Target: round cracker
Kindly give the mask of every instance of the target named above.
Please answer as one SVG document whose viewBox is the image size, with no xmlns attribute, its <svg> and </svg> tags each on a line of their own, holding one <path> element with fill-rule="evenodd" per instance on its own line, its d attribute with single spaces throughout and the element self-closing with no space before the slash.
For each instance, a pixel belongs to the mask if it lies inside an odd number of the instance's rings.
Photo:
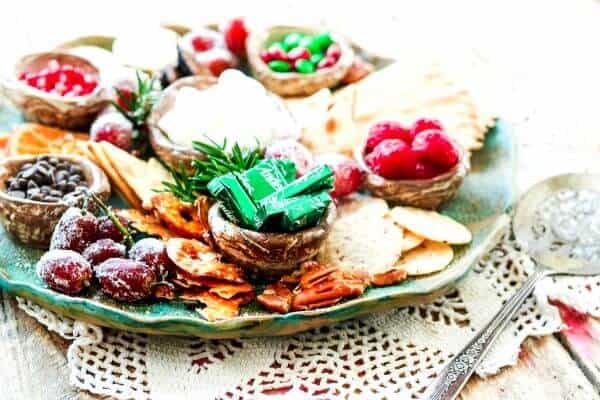
<svg viewBox="0 0 600 400">
<path fill-rule="evenodd" d="M 418 235 L 411 231 L 405 229 L 404 234 L 402 246 L 402 251 L 403 253 L 413 249 L 417 247 L 422 244 L 425 239 L 425 238 L 419 235 Z"/>
<path fill-rule="evenodd" d="M 395 207 L 391 210 L 390 215 L 393 221 L 404 228 L 423 237 L 432 241 L 441 242 L 451 244 L 465 244 L 470 242 L 472 238 L 471 232 L 465 226 L 450 218 L 433 211 L 426 210 L 410 207 Z"/>
<path fill-rule="evenodd" d="M 453 252 L 452 247 L 444 243 L 425 240 L 420 246 L 404 254 L 397 262 L 393 268 L 406 271 L 409 276 L 415 276 L 424 275 L 440 271 L 444 269 L 449 265 L 453 258 Z"/>
</svg>

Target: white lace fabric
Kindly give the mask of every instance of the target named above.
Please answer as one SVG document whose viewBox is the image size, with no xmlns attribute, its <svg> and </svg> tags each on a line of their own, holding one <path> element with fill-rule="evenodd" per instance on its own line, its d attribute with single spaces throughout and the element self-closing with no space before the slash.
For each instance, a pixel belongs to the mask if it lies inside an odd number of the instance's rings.
<svg viewBox="0 0 600 400">
<path fill-rule="evenodd" d="M 197 399 L 200 393 L 204 399 L 273 399 L 285 394 L 286 398 L 302 398 L 329 399 L 333 397 L 361 398 L 396 398 L 417 399 L 443 366 L 489 319 L 491 315 L 526 278 L 532 266 L 532 261 L 518 249 L 513 240 L 505 237 L 452 292 L 428 304 L 398 309 L 366 318 L 352 320 L 288 337 L 227 340 L 208 340 L 196 338 L 173 338 L 130 333 L 98 327 L 57 315 L 27 300 L 19 299 L 19 306 L 49 329 L 72 341 L 68 351 L 71 384 L 96 394 L 122 399 Z M 600 278 L 557 278 L 545 280 L 536 288 L 535 295 L 529 298 L 477 370 L 482 377 L 497 373 L 502 368 L 516 363 L 522 342 L 526 337 L 550 334 L 561 329 L 562 323 L 557 309 L 549 303 L 549 298 L 571 305 L 581 312 L 600 318 Z"/>
</svg>

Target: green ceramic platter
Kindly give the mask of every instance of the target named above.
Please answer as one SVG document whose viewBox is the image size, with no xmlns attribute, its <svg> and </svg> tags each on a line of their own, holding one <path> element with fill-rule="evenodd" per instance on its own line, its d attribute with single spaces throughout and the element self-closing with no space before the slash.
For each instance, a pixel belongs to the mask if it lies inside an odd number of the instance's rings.
<svg viewBox="0 0 600 400">
<path fill-rule="evenodd" d="M 290 334 L 352 318 L 397 307 L 426 302 L 448 291 L 497 240 L 509 220 L 505 213 L 514 198 L 515 152 L 513 138 L 505 124 L 500 121 L 487 135 L 484 148 L 473 156 L 472 169 L 456 197 L 445 208 L 443 212 L 468 225 L 473 233 L 473 241 L 469 246 L 456 247 L 456 256 L 450 267 L 443 271 L 432 275 L 408 280 L 398 285 L 381 288 L 370 288 L 359 298 L 329 308 L 283 315 L 267 313 L 254 303 L 243 308 L 241 316 L 226 321 L 208 322 L 195 311 L 179 301 L 155 301 L 130 305 L 115 302 L 104 296 L 94 287 L 83 295 L 75 297 L 60 294 L 47 288 L 44 283 L 35 273 L 35 265 L 43 251 L 22 246 L 16 243 L 0 227 L 0 288 L 13 295 L 29 299 L 60 314 L 99 325 L 131 331 L 158 334 L 197 336 L 209 338 L 225 338 L 282 335 Z M 13 110 L 0 108 L 0 130 L 9 130 L 12 124 L 20 121 L 20 115 Z"/>
</svg>

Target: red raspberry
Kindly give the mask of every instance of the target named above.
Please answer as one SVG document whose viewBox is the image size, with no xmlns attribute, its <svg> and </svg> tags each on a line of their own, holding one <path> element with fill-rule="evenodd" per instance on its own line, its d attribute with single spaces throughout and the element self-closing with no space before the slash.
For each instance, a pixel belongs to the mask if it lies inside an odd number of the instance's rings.
<svg viewBox="0 0 600 400">
<path fill-rule="evenodd" d="M 424 118 L 420 118 L 415 121 L 411 127 L 411 131 L 413 138 L 419 133 L 423 131 L 432 129 L 439 130 L 443 131 L 444 129 L 440 121 L 435 119 Z"/>
<path fill-rule="evenodd" d="M 293 161 L 296 167 L 296 172 L 298 177 L 304 175 L 313 165 L 313 158 L 311 153 L 305 146 L 294 140 L 290 139 L 288 140 L 281 140 L 270 145 L 266 148 L 264 157 L 268 159 L 287 159 Z"/>
<path fill-rule="evenodd" d="M 126 253 L 126 249 L 124 245 L 116 242 L 110 239 L 101 239 L 87 246 L 82 255 L 93 265 L 96 265 L 110 258 L 124 257 Z"/>
<path fill-rule="evenodd" d="M 308 60 L 311 56 L 311 54 L 309 50 L 303 47 L 296 47 L 288 52 L 287 56 L 289 61 L 296 61 L 302 59 Z"/>
<path fill-rule="evenodd" d="M 99 142 L 106 141 L 128 152 L 133 149 L 133 127 L 130 121 L 129 121 L 119 113 L 114 112 L 112 113 L 104 114 L 100 116 L 95 120 L 90 129 L 90 138 L 92 141 Z"/>
<path fill-rule="evenodd" d="M 418 134 L 413 141 L 412 148 L 419 156 L 420 160 L 430 164 L 444 171 L 446 171 L 456 165 L 459 159 L 458 150 L 448 137 L 441 130 L 427 130 Z"/>
<path fill-rule="evenodd" d="M 366 143 L 365 150 L 366 154 L 370 153 L 381 141 L 388 139 L 400 139 L 407 143 L 411 143 L 414 137 L 411 133 L 411 131 L 398 122 L 394 121 L 380 121 L 372 126 L 369 131 Z"/>
<path fill-rule="evenodd" d="M 93 274 L 90 263 L 77 252 L 69 250 L 50 250 L 41 257 L 36 266 L 38 275 L 46 282 L 48 286 L 54 290 L 64 293 L 71 294 L 77 294 L 90 285 L 90 282 Z"/>
<path fill-rule="evenodd" d="M 246 40 L 249 33 L 243 18 L 236 18 L 231 20 L 224 25 L 222 29 L 228 49 L 236 55 L 240 57 L 245 57 L 246 53 Z"/>
<path fill-rule="evenodd" d="M 411 179 L 414 177 L 418 160 L 417 154 L 412 150 L 410 146 L 400 139 L 387 139 L 379 143 L 372 152 L 365 157 L 365 162 L 372 171 L 381 176 L 388 179 Z"/>
<path fill-rule="evenodd" d="M 427 163 L 419 162 L 416 165 L 414 177 L 416 179 L 429 179 L 433 178 L 441 173 L 439 169 Z"/>
<path fill-rule="evenodd" d="M 334 190 L 330 193 L 332 197 L 338 199 L 348 195 L 358 190 L 362 184 L 365 177 L 365 172 L 361 170 L 357 162 L 352 159 L 340 154 L 328 154 L 319 157 L 317 161 L 319 165 L 325 164 L 331 167 L 334 173 Z"/>
<path fill-rule="evenodd" d="M 214 47 L 214 41 L 212 38 L 199 35 L 197 35 L 191 39 L 191 44 L 195 51 L 199 52 L 203 52 L 208 50 Z"/>
</svg>

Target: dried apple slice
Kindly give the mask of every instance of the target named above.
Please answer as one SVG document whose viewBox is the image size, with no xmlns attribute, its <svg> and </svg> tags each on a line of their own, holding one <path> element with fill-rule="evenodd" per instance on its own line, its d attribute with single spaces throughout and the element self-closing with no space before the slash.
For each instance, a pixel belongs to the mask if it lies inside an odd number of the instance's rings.
<svg viewBox="0 0 600 400">
<path fill-rule="evenodd" d="M 197 207 L 192 204 L 183 202 L 171 193 L 165 193 L 157 194 L 151 198 L 150 202 L 156 214 L 165 224 L 171 230 L 182 237 L 194 239 L 203 239 L 209 231 L 207 220 L 204 216 L 201 216 Z"/>
</svg>

